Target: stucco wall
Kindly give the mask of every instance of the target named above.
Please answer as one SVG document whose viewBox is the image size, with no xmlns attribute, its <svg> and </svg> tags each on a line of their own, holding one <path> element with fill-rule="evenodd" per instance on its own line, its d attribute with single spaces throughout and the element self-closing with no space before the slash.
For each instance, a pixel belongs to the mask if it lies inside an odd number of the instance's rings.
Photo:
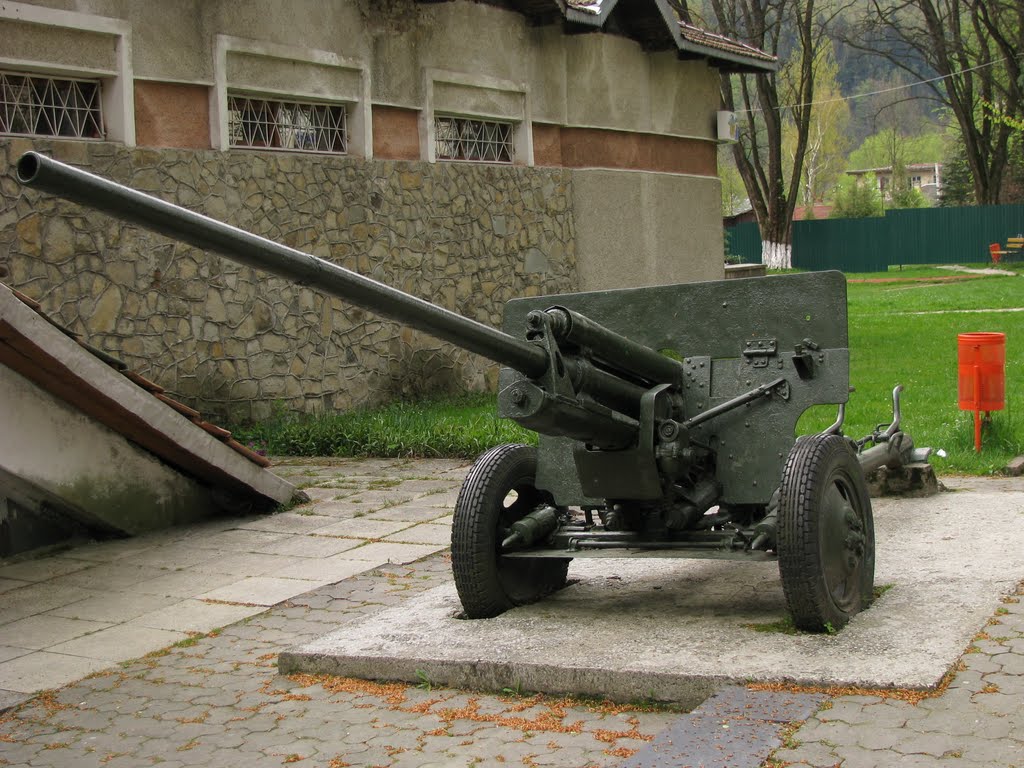
<svg viewBox="0 0 1024 768">
<path fill-rule="evenodd" d="M 6 282 L 41 302 L 47 313 L 204 412 L 232 419 L 266 417 L 277 403 L 290 410 L 313 411 L 373 403 L 395 396 L 456 387 L 483 388 L 497 373 L 490 363 L 316 292 L 286 282 L 18 186 L 11 165 L 27 148 L 52 149 L 56 157 L 321 257 L 485 323 L 500 326 L 502 305 L 510 298 L 578 289 L 571 171 L 554 169 L 380 161 L 304 155 L 174 150 L 128 150 L 112 144 L 11 140 L 0 141 L 0 269 Z"/>
<path fill-rule="evenodd" d="M 534 120 L 550 123 L 712 138 L 719 101 L 717 72 L 700 61 L 681 62 L 673 52 L 650 54 L 635 41 L 608 34 L 564 35 L 560 23 L 535 28 L 519 13 L 473 2 L 418 4 L 410 0 L 249 0 L 242 2 L 227 0 L 30 0 L 29 5 L 86 13 L 126 22 L 131 30 L 131 63 L 133 78 L 205 85 L 215 84 L 215 38 L 220 35 L 304 50 L 329 52 L 368 70 L 373 103 L 419 109 L 424 106 L 425 70 L 440 70 L 490 78 L 526 87 Z M 67 56 L 110 70 L 115 69 L 110 37 L 0 21 L 9 45 L 17 45 L 18 59 L 69 63 Z M 264 61 L 231 62 L 246 56 L 232 54 L 227 62 L 228 77 L 298 93 L 329 96 L 333 90 L 354 92 L 351 85 L 331 85 L 330 78 L 355 78 L 354 70 Z M 462 96 L 468 110 L 480 95 L 466 91 Z M 250 70 L 271 67 L 260 76 Z"/>
<path fill-rule="evenodd" d="M 643 286 L 723 278 L 721 228 L 700 226 L 710 218 L 720 217 L 720 192 L 718 178 L 699 178 L 679 175 L 610 170 L 575 170 L 573 174 L 573 209 L 578 234 L 577 250 L 587 256 L 579 261 L 580 288 L 584 290 Z"/>
</svg>

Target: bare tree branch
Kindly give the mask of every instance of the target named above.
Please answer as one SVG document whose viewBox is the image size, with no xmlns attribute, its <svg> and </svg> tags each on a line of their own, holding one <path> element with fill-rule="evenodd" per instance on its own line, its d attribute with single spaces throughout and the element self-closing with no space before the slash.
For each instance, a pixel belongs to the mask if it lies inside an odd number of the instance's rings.
<svg viewBox="0 0 1024 768">
<path fill-rule="evenodd" d="M 1024 4 L 1017 0 L 903 0 L 899 2 L 871 0 L 853 34 L 845 41 L 855 48 L 880 55 L 919 81 L 930 79 L 926 67 L 943 78 L 928 85 L 956 119 L 964 140 L 967 162 L 973 177 L 976 201 L 983 204 L 1001 202 L 1013 127 L 992 112 L 991 105 L 996 105 L 1001 114 L 1011 118 L 1024 117 L 1024 83 L 1021 78 L 1022 54 L 1024 50 Z M 897 41 L 902 48 L 892 46 Z"/>
<path fill-rule="evenodd" d="M 786 55 L 791 64 L 782 72 L 722 76 L 723 103 L 730 109 L 735 109 L 737 87 L 743 103 L 744 130 L 740 141 L 733 146 L 733 156 L 759 223 L 766 262 L 781 250 L 785 250 L 784 263 L 771 266 L 789 266 L 788 252 L 793 212 L 799 197 L 813 109 L 816 67 L 825 29 L 839 11 L 834 0 L 710 0 L 710 5 L 719 31 L 777 55 Z M 788 120 L 793 123 L 796 139 L 794 150 L 784 155 L 782 149 L 783 124 Z"/>
</svg>

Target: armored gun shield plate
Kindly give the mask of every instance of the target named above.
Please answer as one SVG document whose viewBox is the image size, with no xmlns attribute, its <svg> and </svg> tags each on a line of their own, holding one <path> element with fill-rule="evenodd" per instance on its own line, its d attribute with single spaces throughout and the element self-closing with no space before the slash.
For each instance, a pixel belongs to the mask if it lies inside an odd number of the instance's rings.
<svg viewBox="0 0 1024 768">
<path fill-rule="evenodd" d="M 760 386 L 784 377 L 788 384 L 777 393 L 704 422 L 693 430 L 692 438 L 717 454 L 716 477 L 722 488 L 722 501 L 731 504 L 766 504 L 776 487 L 795 438 L 796 424 L 804 410 L 814 405 L 846 403 L 849 395 L 849 360 L 845 277 L 837 271 L 729 280 L 518 299 L 506 304 L 503 327 L 508 334 L 523 336 L 529 311 L 561 305 L 582 314 L 624 336 L 684 362 L 684 376 L 681 387 L 687 419 Z M 583 505 L 601 502 L 584 494 L 573 453 L 578 444 L 568 438 L 540 436 L 537 486 L 551 493 L 559 505 Z M 502 369 L 501 389 L 524 377 L 516 371 Z M 621 498 L 629 498 L 629 473 L 623 473 Z"/>
</svg>

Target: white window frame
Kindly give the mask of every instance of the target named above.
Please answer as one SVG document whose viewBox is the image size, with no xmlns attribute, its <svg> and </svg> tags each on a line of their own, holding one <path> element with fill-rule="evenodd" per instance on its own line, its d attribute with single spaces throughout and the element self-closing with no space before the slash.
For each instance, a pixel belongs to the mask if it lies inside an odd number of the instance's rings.
<svg viewBox="0 0 1024 768">
<path fill-rule="evenodd" d="M 71 11 L 58 10 L 16 2 L 0 2 L 0 19 L 67 30 L 71 33 L 84 31 L 114 37 L 116 69 L 107 69 L 84 66 L 80 67 L 40 60 L 17 59 L 0 54 L 0 69 L 61 79 L 97 79 L 101 81 L 101 108 L 105 130 L 104 140 L 120 142 L 127 146 L 135 146 L 134 83 L 132 61 L 132 37 L 130 23 L 124 20 Z M 95 140 L 66 137 L 39 136 L 59 140 Z"/>
<path fill-rule="evenodd" d="M 229 93 L 258 99 L 341 105 L 346 109 L 347 135 L 347 155 L 372 158 L 372 124 L 369 68 L 363 61 L 339 56 L 333 52 L 275 44 L 224 35 L 216 35 L 214 47 L 214 85 L 210 94 L 210 114 L 211 144 L 214 149 L 229 150 L 228 101 Z M 228 81 L 228 57 L 233 53 L 242 54 L 287 62 L 297 61 L 323 67 L 329 67 L 357 72 L 359 79 L 359 86 L 356 92 L 330 94 L 284 91 L 271 88 L 263 88 L 251 83 L 232 83 Z M 269 148 L 268 151 L 292 151 Z M 240 151 L 250 149 L 238 147 Z"/>
<path fill-rule="evenodd" d="M 488 76 L 425 68 L 423 74 L 424 109 L 420 112 L 420 133 L 421 157 L 432 163 L 444 162 L 476 163 L 505 166 L 509 164 L 474 160 L 449 160 L 436 157 L 436 125 L 435 118 L 439 116 L 511 123 L 513 151 L 512 165 L 534 166 L 532 131 L 532 117 L 530 91 L 528 85 Z M 436 105 L 435 88 L 436 83 L 445 83 L 468 88 L 476 88 L 502 92 L 518 97 L 521 105 L 520 113 L 515 115 L 474 112 L 460 109 L 447 109 L 445 105 Z"/>
</svg>

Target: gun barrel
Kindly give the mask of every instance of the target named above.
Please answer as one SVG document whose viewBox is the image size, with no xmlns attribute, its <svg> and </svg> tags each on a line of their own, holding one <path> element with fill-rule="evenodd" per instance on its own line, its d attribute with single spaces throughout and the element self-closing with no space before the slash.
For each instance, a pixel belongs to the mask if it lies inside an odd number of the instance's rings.
<svg viewBox="0 0 1024 768">
<path fill-rule="evenodd" d="M 17 162 L 17 175 L 21 184 L 48 192 L 202 249 L 214 251 L 233 260 L 306 286 L 315 287 L 360 307 L 397 321 L 533 377 L 541 376 L 547 368 L 547 354 L 542 348 L 346 269 L 331 262 L 280 244 L 60 162 L 35 152 L 27 152 Z"/>
<path fill-rule="evenodd" d="M 561 306 L 555 306 L 545 310 L 552 319 L 554 332 L 560 341 L 567 341 L 591 349 L 595 355 L 625 374 L 632 374 L 651 382 L 681 385 L 684 374 L 683 364 L 678 361 L 621 335 L 585 316 Z"/>
</svg>

